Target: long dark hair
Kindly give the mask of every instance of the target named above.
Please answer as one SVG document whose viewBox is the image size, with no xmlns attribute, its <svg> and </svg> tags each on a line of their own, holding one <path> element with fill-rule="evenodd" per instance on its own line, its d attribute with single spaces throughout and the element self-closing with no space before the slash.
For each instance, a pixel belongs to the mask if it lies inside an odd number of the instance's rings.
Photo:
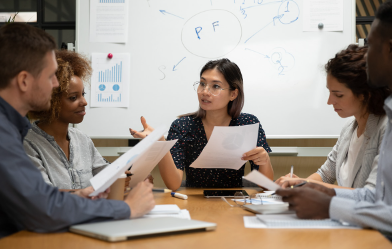
<svg viewBox="0 0 392 249">
<path fill-rule="evenodd" d="M 376 115 L 384 115 L 385 111 L 383 108 L 385 99 L 392 93 L 387 87 L 377 88 L 372 88 L 367 84 L 366 63 L 365 55 L 367 52 L 367 47 L 360 47 L 357 45 L 352 44 L 347 47 L 347 49 L 343 50 L 335 55 L 335 57 L 329 60 L 325 67 L 326 72 L 350 89 L 357 98 L 362 94 L 364 98 L 362 103 L 366 108 L 367 112 Z"/>
<path fill-rule="evenodd" d="M 231 91 L 238 89 L 238 94 L 237 98 L 232 101 L 230 101 L 227 107 L 227 113 L 233 118 L 237 118 L 240 114 L 242 110 L 244 103 L 243 80 L 241 72 L 238 66 L 226 58 L 221 59 L 209 61 L 202 69 L 200 73 L 200 78 L 206 70 L 210 70 L 215 69 L 219 71 L 223 75 L 225 79 L 228 83 L 230 87 Z M 206 111 L 199 107 L 199 110 L 195 112 L 182 115 L 178 117 L 191 116 L 197 118 L 205 118 L 206 115 Z"/>
</svg>

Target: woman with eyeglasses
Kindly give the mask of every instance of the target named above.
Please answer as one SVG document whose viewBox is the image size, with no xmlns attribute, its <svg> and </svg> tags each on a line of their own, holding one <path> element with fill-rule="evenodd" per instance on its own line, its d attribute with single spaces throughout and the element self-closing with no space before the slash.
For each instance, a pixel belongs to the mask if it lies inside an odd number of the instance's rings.
<svg viewBox="0 0 392 249">
<path fill-rule="evenodd" d="M 227 169 L 193 168 L 189 167 L 198 157 L 206 145 L 210 137 L 215 126 L 239 126 L 259 123 L 258 139 L 256 148 L 243 154 L 242 160 L 249 161 L 252 169 L 256 169 L 263 174 L 272 180 L 273 178 L 273 171 L 268 153 L 272 151 L 266 141 L 265 135 L 259 120 L 254 115 L 241 113 L 244 103 L 243 80 L 241 72 L 238 66 L 234 63 L 227 59 L 219 59 L 221 60 L 210 61 L 203 67 L 200 73 L 200 81 L 194 83 L 194 87 L 197 93 L 199 104 L 199 110 L 195 112 L 179 116 L 171 125 L 167 139 L 170 140 L 179 139 L 170 152 L 165 155 L 158 165 L 162 177 L 167 187 L 173 190 L 178 189 L 181 185 L 184 169 L 186 174 L 186 187 L 212 187 L 219 188 L 242 187 L 242 178 L 245 164 L 239 170 Z M 146 120 L 142 116 L 141 120 L 144 130 L 140 132 L 130 129 L 131 135 L 137 138 L 143 138 L 153 131 L 153 128 L 147 124 Z"/>
</svg>

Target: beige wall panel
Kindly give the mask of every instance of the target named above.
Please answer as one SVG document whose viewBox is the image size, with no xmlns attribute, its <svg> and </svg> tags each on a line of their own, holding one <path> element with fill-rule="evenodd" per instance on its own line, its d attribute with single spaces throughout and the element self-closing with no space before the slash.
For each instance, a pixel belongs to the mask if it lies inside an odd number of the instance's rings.
<svg viewBox="0 0 392 249">
<path fill-rule="evenodd" d="M 294 172 L 297 176 L 305 178 L 314 173 L 315 173 L 320 166 L 323 165 L 326 160 L 326 157 L 271 157 L 271 161 L 274 171 L 274 181 L 280 177 L 290 173 L 291 165 L 295 166 L 294 167 Z"/>
<path fill-rule="evenodd" d="M 119 156 L 105 156 L 104 158 L 111 163 L 115 161 L 118 157 Z"/>
<path fill-rule="evenodd" d="M 267 139 L 267 143 L 268 143 L 270 147 L 279 147 L 277 146 L 286 147 L 333 147 L 336 143 L 337 139 Z"/>
<path fill-rule="evenodd" d="M 92 139 L 93 143 L 94 143 L 95 147 L 127 147 L 128 145 L 128 140 L 126 139 Z"/>
</svg>

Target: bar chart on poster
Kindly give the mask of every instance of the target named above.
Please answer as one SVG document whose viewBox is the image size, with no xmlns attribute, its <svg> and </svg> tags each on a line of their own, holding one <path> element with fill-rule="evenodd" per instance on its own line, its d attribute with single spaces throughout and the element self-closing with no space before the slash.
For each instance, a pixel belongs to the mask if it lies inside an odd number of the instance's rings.
<svg viewBox="0 0 392 249">
<path fill-rule="evenodd" d="M 92 60 L 93 74 L 91 80 L 91 107 L 128 107 L 129 103 L 129 70 L 123 70 L 124 67 L 129 68 L 130 56 L 128 53 L 116 53 L 111 55 L 111 58 L 108 58 L 108 54 L 100 53 L 92 53 Z"/>
</svg>

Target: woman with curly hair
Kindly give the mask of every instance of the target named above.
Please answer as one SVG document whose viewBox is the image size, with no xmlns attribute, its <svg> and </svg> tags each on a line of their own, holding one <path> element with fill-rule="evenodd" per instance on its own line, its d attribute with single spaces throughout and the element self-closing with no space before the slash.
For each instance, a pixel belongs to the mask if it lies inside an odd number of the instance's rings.
<svg viewBox="0 0 392 249">
<path fill-rule="evenodd" d="M 48 184 L 55 186 L 64 191 L 70 191 L 80 193 L 80 190 L 84 190 L 83 195 L 86 196 L 94 190 L 90 186 L 90 179 L 109 164 L 99 153 L 95 147 L 91 139 L 76 128 L 69 127 L 69 124 L 76 124 L 82 122 L 85 114 L 85 109 L 86 103 L 83 81 L 90 78 L 92 70 L 89 61 L 78 53 L 72 52 L 66 50 L 56 51 L 56 57 L 58 65 L 58 69 L 56 75 L 59 82 L 59 87 L 53 90 L 51 102 L 51 107 L 48 111 L 38 112 L 28 112 L 28 118 L 35 120 L 24 141 L 25 150 L 33 162 L 41 172 L 43 177 Z"/>
<path fill-rule="evenodd" d="M 346 49 L 335 55 L 335 57 L 329 60 L 325 67 L 327 75 L 327 87 L 330 93 L 329 98 L 327 103 L 332 106 L 340 117 L 345 118 L 354 116 L 343 128 L 336 144 L 333 149 L 329 154 L 325 163 L 319 168 L 317 172 L 304 179 L 296 177 L 294 174 L 292 179 L 289 174 L 278 179 L 276 182 L 284 187 L 295 185 L 305 180 L 321 184 L 331 188 L 374 188 L 376 184 L 377 174 L 377 167 L 380 147 L 387 121 L 384 108 L 383 110 L 384 101 L 391 93 L 387 87 L 379 88 L 372 88 L 367 84 L 366 63 L 366 59 L 367 47 L 359 47 L 356 45 L 351 45 Z M 333 185 L 336 180 L 338 185 Z"/>
</svg>

